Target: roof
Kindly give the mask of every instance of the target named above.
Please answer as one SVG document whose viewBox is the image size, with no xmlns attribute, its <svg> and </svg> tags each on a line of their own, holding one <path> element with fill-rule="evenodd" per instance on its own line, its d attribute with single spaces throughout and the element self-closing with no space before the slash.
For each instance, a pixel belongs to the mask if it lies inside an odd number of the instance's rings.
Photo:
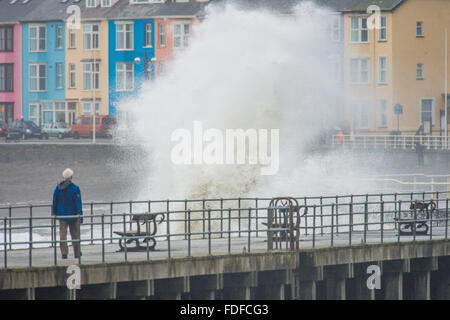
<svg viewBox="0 0 450 320">
<path fill-rule="evenodd" d="M 37 8 L 42 0 L 38 0 L 30 1 L 27 4 L 23 4 L 22 0 L 18 1 L 12 5 L 10 2 L 12 0 L 0 0 L 0 23 L 5 22 L 19 22 L 23 17 Z"/>
<path fill-rule="evenodd" d="M 404 2 L 407 0 L 347 0 L 347 3 L 341 11 L 344 12 L 367 12 L 367 8 L 371 5 L 376 5 L 380 7 L 381 11 L 391 11 L 395 9 Z"/>
<path fill-rule="evenodd" d="M 107 15 L 108 19 L 144 18 L 155 17 L 176 17 L 197 16 L 202 14 L 205 7 L 207 6 L 208 2 L 199 2 L 177 3 L 168 2 L 164 3 L 140 4 L 129 5 L 129 0 L 120 0 Z"/>
</svg>

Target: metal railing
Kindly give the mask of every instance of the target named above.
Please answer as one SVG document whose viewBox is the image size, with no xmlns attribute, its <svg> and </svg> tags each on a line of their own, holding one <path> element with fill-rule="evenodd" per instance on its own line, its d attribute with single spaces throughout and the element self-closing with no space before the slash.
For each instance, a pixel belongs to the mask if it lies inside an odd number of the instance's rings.
<svg viewBox="0 0 450 320">
<path fill-rule="evenodd" d="M 332 135 L 332 145 L 336 147 L 342 147 L 364 149 L 406 149 L 415 150 L 416 143 L 420 143 L 422 145 L 428 150 L 450 150 L 450 138 L 443 136 L 396 135 Z"/>
<path fill-rule="evenodd" d="M 210 254 L 227 254 L 239 252 L 265 251 L 269 250 L 267 242 L 268 229 L 267 222 L 268 209 L 275 209 L 269 206 L 271 198 L 231 198 L 223 199 L 136 201 L 102 203 L 98 202 L 85 203 L 81 236 L 77 241 L 81 244 L 83 255 L 78 257 L 78 264 L 98 262 L 128 261 L 130 259 L 148 259 L 181 257 Z M 306 208 L 307 214 L 302 217 L 299 225 L 300 239 L 300 248 L 342 245 L 356 245 L 362 243 L 375 243 L 409 241 L 420 239 L 448 239 L 449 215 L 449 191 L 439 192 L 368 194 L 295 198 L 301 206 Z M 60 264 L 59 247 L 62 242 L 72 242 L 72 240 L 61 241 L 57 235 L 57 219 L 50 215 L 51 205 L 0 207 L 0 257 L 3 267 L 55 265 Z M 132 252 L 128 246 L 135 240 L 145 240 L 149 234 L 148 229 L 144 234 L 135 236 L 125 236 L 124 251 L 117 252 L 120 236 L 114 232 L 128 232 L 132 227 L 132 214 L 149 212 L 153 214 L 162 213 L 165 217 L 154 237 L 157 242 L 157 251 L 151 251 L 147 242 L 144 252 Z M 429 224 L 429 233 L 422 235 L 401 236 L 396 232 L 398 223 L 396 219 L 406 215 L 417 223 L 425 222 Z M 436 209 L 428 219 L 409 208 L 413 202 L 432 200 L 436 205 Z M 280 249 L 290 250 L 290 239 L 286 238 Z"/>
</svg>

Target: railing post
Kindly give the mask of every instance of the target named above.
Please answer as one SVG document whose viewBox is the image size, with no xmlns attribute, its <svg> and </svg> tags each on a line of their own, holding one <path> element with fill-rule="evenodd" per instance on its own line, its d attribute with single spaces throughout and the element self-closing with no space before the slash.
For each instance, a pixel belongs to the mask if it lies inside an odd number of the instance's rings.
<svg viewBox="0 0 450 320">
<path fill-rule="evenodd" d="M 223 235 L 223 200 L 221 197 L 220 202 L 220 229 L 221 231 L 220 236 L 222 239 Z"/>
<path fill-rule="evenodd" d="M 109 237 L 110 239 L 110 243 L 113 243 L 113 202 L 111 202 L 110 205 L 110 233 Z"/>
<path fill-rule="evenodd" d="M 126 215 L 124 212 L 123 217 L 123 230 L 124 236 L 123 234 L 124 245 L 124 249 L 125 261 L 127 261 L 127 244 L 126 227 Z"/>
<path fill-rule="evenodd" d="M 308 233 L 308 217 L 309 216 L 305 215 L 305 234 L 307 237 Z M 307 207 L 307 197 L 304 197 L 304 204 L 306 210 Z M 300 229 L 300 226 L 299 227 Z M 300 230 L 299 231 L 300 233 Z"/>
<path fill-rule="evenodd" d="M 101 217 L 102 231 L 102 263 L 106 262 L 105 261 L 105 255 L 104 238 L 104 215 L 103 213 Z"/>
<path fill-rule="evenodd" d="M 241 199 L 239 196 L 238 201 L 238 229 L 239 231 L 238 236 L 240 239 L 241 235 Z"/>
<path fill-rule="evenodd" d="M 129 202 L 129 213 L 130 215 L 129 228 L 132 229 L 132 219 L 131 219 L 133 211 L 133 202 L 131 199 Z"/>
<path fill-rule="evenodd" d="M 228 253 L 231 253 L 231 208 L 229 208 L 228 213 Z"/>
<path fill-rule="evenodd" d="M 353 195 L 354 194 L 350 195 L 350 202 L 349 215 L 350 213 L 349 220 L 349 229 L 351 232 L 354 231 L 353 220 L 354 220 L 353 213 Z"/>
<path fill-rule="evenodd" d="M 331 247 L 333 247 L 334 241 L 334 204 L 332 204 L 331 209 Z"/>
<path fill-rule="evenodd" d="M 315 240 L 316 218 L 316 205 L 313 205 L 313 234 L 312 245 L 314 249 L 315 247 Z"/>
<path fill-rule="evenodd" d="M 250 252 L 251 244 L 251 208 L 249 208 L 248 217 L 248 248 L 248 252 Z"/>
<path fill-rule="evenodd" d="M 188 231 L 187 235 L 188 239 L 188 257 L 191 257 L 191 210 L 188 210 Z"/>
<path fill-rule="evenodd" d="M 397 231 L 397 242 L 400 242 L 400 224 L 396 222 L 395 225 L 397 229 L 398 233 Z M 398 219 L 401 219 L 401 208 L 402 202 L 403 201 L 399 200 Z"/>
<path fill-rule="evenodd" d="M 208 209 L 208 254 L 211 255 L 211 209 Z"/>
<path fill-rule="evenodd" d="M 368 227 L 368 203 L 366 200 L 364 207 L 364 239 L 363 241 L 364 245 L 366 243 Z"/>
<path fill-rule="evenodd" d="M 381 202 L 380 219 L 381 236 L 381 243 L 383 243 L 384 229 L 384 201 Z"/>
<path fill-rule="evenodd" d="M 260 236 L 259 235 L 258 230 L 258 219 L 259 215 L 258 202 L 258 198 L 255 198 L 255 207 L 256 213 L 255 211 L 256 217 L 255 215 L 256 219 L 255 225 L 256 227 L 256 237 Z"/>
<path fill-rule="evenodd" d="M 339 212 L 338 205 L 339 207 L 338 201 L 339 203 L 339 198 L 340 197 L 336 196 L 336 233 L 339 234 Z"/>
<path fill-rule="evenodd" d="M 9 206 L 9 211 L 8 215 L 9 219 L 9 249 L 12 249 L 12 208 L 13 207 Z"/>
<path fill-rule="evenodd" d="M 448 237 L 448 220 L 449 216 L 448 218 L 449 204 L 449 199 L 446 199 L 446 213 L 445 230 L 445 239 L 449 238 Z"/>
<path fill-rule="evenodd" d="M 32 234 L 32 220 L 31 213 L 30 211 L 29 224 L 29 266 L 31 269 L 32 265 L 32 243 L 33 239 Z"/>
<path fill-rule="evenodd" d="M 6 270 L 7 266 L 7 257 L 8 253 L 7 248 L 7 219 L 5 216 L 4 221 L 4 267 Z"/>
<path fill-rule="evenodd" d="M 170 215 L 169 211 L 170 207 L 170 202 L 171 201 L 167 200 L 167 231 L 168 249 L 168 258 L 171 258 L 171 253 L 170 232 Z M 204 223 L 204 218 L 203 221 Z"/>
<path fill-rule="evenodd" d="M 185 241 L 187 238 L 187 227 L 188 229 L 187 224 L 187 199 L 185 199 L 184 204 L 184 216 L 185 216 L 184 221 L 184 225 Z"/>
<path fill-rule="evenodd" d="M 90 205 L 90 223 L 91 227 L 90 230 L 91 240 L 91 244 L 93 244 L 93 202 L 91 202 Z"/>
<path fill-rule="evenodd" d="M 323 222 L 323 199 L 321 195 L 320 197 L 320 213 L 321 229 L 321 235 L 323 235 L 323 227 L 324 229 Z"/>
<path fill-rule="evenodd" d="M 57 263 L 57 232 L 56 227 L 57 229 L 56 216 L 51 215 L 52 223 L 52 242 L 54 257 L 54 264 L 56 267 Z"/>
<path fill-rule="evenodd" d="M 203 199 L 202 202 L 202 237 L 203 239 L 207 238 L 205 236 L 205 227 L 206 229 L 205 224 L 205 199 Z"/>
</svg>

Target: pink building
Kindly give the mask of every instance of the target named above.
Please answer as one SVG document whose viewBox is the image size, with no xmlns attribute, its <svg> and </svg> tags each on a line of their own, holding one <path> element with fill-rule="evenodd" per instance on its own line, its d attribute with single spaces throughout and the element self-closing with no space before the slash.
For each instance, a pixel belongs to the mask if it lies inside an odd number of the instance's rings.
<svg viewBox="0 0 450 320">
<path fill-rule="evenodd" d="M 9 123 L 15 119 L 22 118 L 22 89 L 21 91 L 22 85 L 22 65 L 21 61 L 22 57 L 22 47 L 21 43 L 22 35 L 22 26 L 18 23 L 13 24 L 0 24 L 0 121 L 5 121 Z"/>
</svg>

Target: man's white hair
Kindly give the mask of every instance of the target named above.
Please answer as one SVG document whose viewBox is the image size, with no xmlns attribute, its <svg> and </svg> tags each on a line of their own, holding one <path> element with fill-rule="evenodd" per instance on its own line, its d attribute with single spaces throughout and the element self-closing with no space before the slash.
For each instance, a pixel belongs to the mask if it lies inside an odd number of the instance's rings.
<svg viewBox="0 0 450 320">
<path fill-rule="evenodd" d="M 69 178 L 73 177 L 73 173 L 74 173 L 72 169 L 68 168 L 64 170 L 62 174 L 63 178 L 66 180 L 71 179 Z"/>
</svg>

